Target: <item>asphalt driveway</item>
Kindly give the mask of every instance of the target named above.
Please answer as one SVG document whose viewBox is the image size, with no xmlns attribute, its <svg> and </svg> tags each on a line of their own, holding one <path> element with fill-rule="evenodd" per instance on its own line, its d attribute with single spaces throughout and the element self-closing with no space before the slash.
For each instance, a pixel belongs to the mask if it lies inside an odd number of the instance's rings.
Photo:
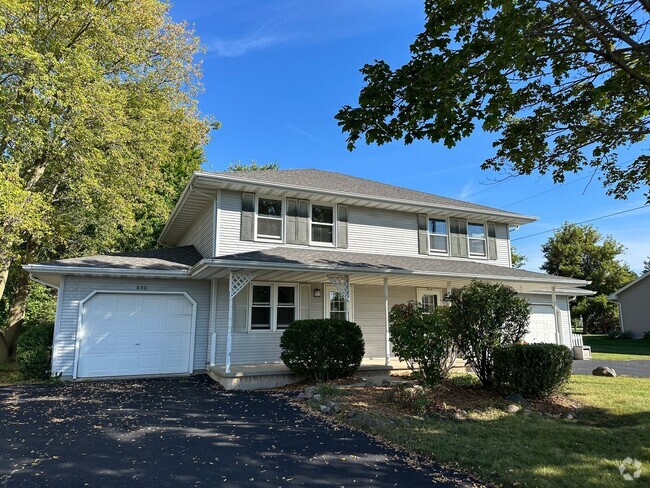
<svg viewBox="0 0 650 488">
<path fill-rule="evenodd" d="M 614 369 L 617 375 L 620 375 L 643 378 L 650 378 L 650 360 L 634 360 L 626 361 L 594 360 L 596 359 L 583 361 L 577 360 L 573 362 L 573 374 L 590 375 L 594 369 L 600 366 L 606 366 Z"/>
<path fill-rule="evenodd" d="M 378 443 L 364 434 L 331 426 L 322 420 L 305 415 L 282 395 L 262 392 L 224 392 L 205 376 L 183 379 L 161 379 L 4 387 L 0 387 L 0 485 L 15 486 L 216 486 L 462 486 L 468 484 L 465 477 L 431 466 L 418 470 L 400 453 Z"/>
</svg>

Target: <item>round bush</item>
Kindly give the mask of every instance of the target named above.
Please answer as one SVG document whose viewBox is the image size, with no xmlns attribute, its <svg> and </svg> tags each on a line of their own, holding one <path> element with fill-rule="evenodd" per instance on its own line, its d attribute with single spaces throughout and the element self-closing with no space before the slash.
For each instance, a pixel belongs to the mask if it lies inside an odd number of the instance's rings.
<svg viewBox="0 0 650 488">
<path fill-rule="evenodd" d="M 17 343 L 16 358 L 16 362 L 23 378 L 30 380 L 46 380 L 50 378 L 51 372 L 51 366 L 52 344 L 54 329 L 54 325 L 50 323 L 43 323 L 45 324 L 34 325 L 26 329 L 19 337 Z"/>
<path fill-rule="evenodd" d="M 294 321 L 284 332 L 280 340 L 281 358 L 285 365 L 298 374 L 319 382 L 351 375 L 359 368 L 365 349 L 362 331 L 357 324 L 345 320 L 321 319 L 319 320 L 302 320 Z"/>
<path fill-rule="evenodd" d="M 516 344 L 496 347 L 493 353 L 495 387 L 504 395 L 516 393 L 528 398 L 540 398 L 548 396 L 556 391 L 570 378 L 573 359 L 570 349 L 563 345 L 549 344 Z"/>
</svg>

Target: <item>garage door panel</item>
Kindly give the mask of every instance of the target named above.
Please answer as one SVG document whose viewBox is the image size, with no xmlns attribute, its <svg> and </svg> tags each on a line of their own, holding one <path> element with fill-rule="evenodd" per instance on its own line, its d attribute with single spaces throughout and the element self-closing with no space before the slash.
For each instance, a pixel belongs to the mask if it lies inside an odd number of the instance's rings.
<svg viewBox="0 0 650 488">
<path fill-rule="evenodd" d="M 84 377 L 118 376 L 175 373 L 182 373 L 190 371 L 193 306 L 184 296 L 167 294 L 134 296 L 125 294 L 115 294 L 99 292 L 85 303 L 82 316 L 82 332 L 80 339 L 77 376 Z M 174 309 L 174 314 L 167 314 L 170 309 Z"/>
</svg>

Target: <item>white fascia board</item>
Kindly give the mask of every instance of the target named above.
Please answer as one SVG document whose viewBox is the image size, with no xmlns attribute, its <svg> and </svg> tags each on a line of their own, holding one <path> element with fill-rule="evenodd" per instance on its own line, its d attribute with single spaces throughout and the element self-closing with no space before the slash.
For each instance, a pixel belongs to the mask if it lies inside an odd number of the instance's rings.
<svg viewBox="0 0 650 488">
<path fill-rule="evenodd" d="M 146 277 L 150 278 L 155 277 L 189 278 L 190 274 L 189 270 L 159 270 L 141 269 L 119 268 L 84 267 L 74 266 L 57 266 L 33 264 L 31 265 L 23 265 L 22 268 L 29 273 L 34 273 L 57 274 L 61 275 L 65 274 L 86 275 L 108 275 L 133 277 Z"/>
<path fill-rule="evenodd" d="M 578 286 L 585 286 L 591 282 L 580 280 L 564 280 L 556 281 L 546 278 L 512 277 L 497 275 L 483 275 L 479 276 L 472 274 L 445 272 L 417 271 L 405 271 L 397 269 L 377 269 L 340 266 L 335 267 L 323 265 L 310 265 L 298 263 L 272 263 L 261 261 L 248 261 L 213 259 L 206 258 L 192 267 L 190 274 L 194 275 L 208 267 L 215 267 L 239 269 L 252 269 L 302 271 L 335 272 L 340 272 L 364 274 L 383 274 L 421 276 L 430 276 L 456 278 L 477 278 L 498 281 L 506 281 L 540 283 L 559 286 L 573 285 Z"/>
<path fill-rule="evenodd" d="M 425 202 L 408 200 L 388 200 L 384 198 L 352 193 L 343 193 L 308 187 L 295 185 L 256 181 L 243 178 L 238 178 L 237 175 L 225 175 L 221 174 L 217 175 L 203 172 L 195 172 L 193 175 L 193 181 L 195 177 L 210 180 L 241 183 L 253 186 L 300 191 L 332 196 L 338 196 L 383 203 L 389 201 L 396 204 L 423 207 L 434 209 L 457 211 L 472 213 L 488 216 L 495 215 L 506 218 L 513 217 L 513 222 L 530 223 L 537 221 L 537 217 L 508 212 L 497 209 L 492 210 L 488 209 L 479 209 L 468 207 L 454 205 L 434 204 Z"/>
<path fill-rule="evenodd" d="M 184 204 L 186 200 L 192 191 L 193 188 L 200 173 L 194 172 L 191 177 L 189 182 L 188 182 L 167 221 L 159 237 L 157 242 L 160 244 L 164 244 L 165 239 L 166 235 Z"/>
</svg>

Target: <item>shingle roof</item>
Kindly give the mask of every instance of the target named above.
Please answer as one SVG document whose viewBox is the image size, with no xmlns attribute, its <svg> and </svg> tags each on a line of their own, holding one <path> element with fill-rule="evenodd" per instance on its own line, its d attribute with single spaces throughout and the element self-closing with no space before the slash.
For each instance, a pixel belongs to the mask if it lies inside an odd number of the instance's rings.
<svg viewBox="0 0 650 488">
<path fill-rule="evenodd" d="M 352 194 L 362 197 L 378 198 L 393 201 L 408 201 L 425 205 L 463 208 L 469 210 L 489 211 L 512 215 L 521 218 L 523 215 L 490 207 L 428 193 L 335 172 L 312 169 L 290 169 L 288 170 L 271 170 L 232 172 L 210 172 L 206 174 L 248 181 L 255 183 L 270 183 L 343 194 Z"/>
<path fill-rule="evenodd" d="M 187 270 L 202 259 L 201 255 L 192 245 L 180 247 L 104 255 L 98 255 L 58 260 L 39 264 L 60 267 L 102 268 L 156 270 Z"/>
<path fill-rule="evenodd" d="M 411 273 L 415 274 L 420 273 L 448 275 L 460 275 L 480 278 L 485 277 L 542 280 L 578 285 L 584 284 L 584 281 L 541 273 L 467 260 L 430 257 L 411 257 L 323 250 L 277 247 L 272 249 L 221 256 L 211 259 L 212 263 L 217 264 L 221 261 L 255 262 L 323 267 L 335 271 L 339 269 L 366 271 L 381 271 Z"/>
</svg>

